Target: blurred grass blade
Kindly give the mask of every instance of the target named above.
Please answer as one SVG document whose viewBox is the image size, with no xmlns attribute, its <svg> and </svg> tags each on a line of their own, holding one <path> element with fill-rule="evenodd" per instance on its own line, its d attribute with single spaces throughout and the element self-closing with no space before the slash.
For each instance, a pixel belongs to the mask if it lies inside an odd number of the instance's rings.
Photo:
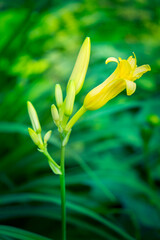
<svg viewBox="0 0 160 240">
<path fill-rule="evenodd" d="M 50 206 L 52 205 L 49 205 L 49 207 L 47 202 L 47 206 L 32 206 L 16 206 L 18 207 L 13 206 L 6 209 L 8 210 L 7 212 L 5 208 L 0 208 L 1 215 L 0 216 L 0 220 L 11 219 L 25 217 L 25 218 L 31 216 L 33 218 L 39 216 L 37 217 L 42 217 L 48 219 L 52 219 L 60 220 L 60 216 L 61 217 L 58 213 L 59 209 L 58 207 L 56 212 L 55 210 L 56 209 Z M 90 232 L 91 233 L 95 234 L 99 237 L 101 237 L 105 240 L 107 236 L 107 239 L 114 240 L 119 240 L 119 239 L 114 237 L 104 230 L 103 230 L 98 226 L 100 225 L 94 225 L 86 220 L 85 219 L 81 220 L 75 216 L 69 216 L 68 214 L 67 221 L 69 223 L 70 223 L 75 226 L 84 230 L 86 230 Z"/>
<path fill-rule="evenodd" d="M 1 225 L 0 226 L 0 235 L 4 235 L 15 238 L 21 240 L 50 240 L 49 238 L 43 237 L 37 234 L 29 232 L 24 230 L 9 226 Z"/>
<path fill-rule="evenodd" d="M 103 217 L 89 209 L 88 209 L 85 207 L 80 206 L 74 203 L 68 202 L 67 203 L 67 207 L 71 210 L 73 210 L 79 213 L 89 217 L 99 222 L 110 229 L 111 229 L 127 240 L 134 240 L 134 238 L 132 237 L 117 225 L 109 221 Z M 34 201 L 47 202 L 53 203 L 59 205 L 60 205 L 60 199 L 52 196 L 50 196 L 39 194 L 24 193 L 22 194 L 17 194 L 5 195 L 1 196 L 0 202 L 1 204 L 14 203 L 18 203 Z"/>
</svg>

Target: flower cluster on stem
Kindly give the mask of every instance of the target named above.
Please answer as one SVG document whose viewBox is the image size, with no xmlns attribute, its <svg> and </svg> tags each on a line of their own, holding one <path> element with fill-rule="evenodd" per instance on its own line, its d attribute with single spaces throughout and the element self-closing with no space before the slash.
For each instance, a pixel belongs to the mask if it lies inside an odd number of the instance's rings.
<svg viewBox="0 0 160 240">
<path fill-rule="evenodd" d="M 60 84 L 56 84 L 55 89 L 55 97 L 56 103 L 51 105 L 51 113 L 53 121 L 57 128 L 60 134 L 61 142 L 61 161 L 59 166 L 50 155 L 47 150 L 47 143 L 51 135 L 52 131 L 50 129 L 45 135 L 43 139 L 41 133 L 41 128 L 37 113 L 31 102 L 27 101 L 28 110 L 33 129 L 28 127 L 29 134 L 34 143 L 38 146 L 38 150 L 43 153 L 46 157 L 48 161 L 50 167 L 54 173 L 60 175 L 61 194 L 62 212 L 62 239 L 66 240 L 66 219 L 65 196 L 65 158 L 64 160 L 65 146 L 69 139 L 71 132 L 73 126 L 78 120 L 86 111 L 99 109 L 109 101 L 115 97 L 125 89 L 126 89 L 127 95 L 131 95 L 135 92 L 136 88 L 135 80 L 139 79 L 146 72 L 151 70 L 150 65 L 143 65 L 137 68 L 137 62 L 135 54 L 127 59 L 128 60 L 124 59 L 112 57 L 107 58 L 106 63 L 114 62 L 118 65 L 115 70 L 106 80 L 96 87 L 89 92 L 84 99 L 82 107 L 72 116 L 76 96 L 82 88 L 84 82 L 88 67 L 90 58 L 90 39 L 88 36 L 84 41 L 79 52 L 77 59 L 67 85 L 66 90 L 65 99 Z"/>
</svg>

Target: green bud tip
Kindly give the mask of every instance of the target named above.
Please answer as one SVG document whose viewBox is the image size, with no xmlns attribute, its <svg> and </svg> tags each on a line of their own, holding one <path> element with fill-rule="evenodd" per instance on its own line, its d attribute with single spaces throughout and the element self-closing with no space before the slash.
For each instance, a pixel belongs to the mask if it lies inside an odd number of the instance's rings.
<svg viewBox="0 0 160 240">
<path fill-rule="evenodd" d="M 59 121 L 59 114 L 57 109 L 55 105 L 53 104 L 52 103 L 51 110 L 52 117 L 55 122 Z"/>
</svg>

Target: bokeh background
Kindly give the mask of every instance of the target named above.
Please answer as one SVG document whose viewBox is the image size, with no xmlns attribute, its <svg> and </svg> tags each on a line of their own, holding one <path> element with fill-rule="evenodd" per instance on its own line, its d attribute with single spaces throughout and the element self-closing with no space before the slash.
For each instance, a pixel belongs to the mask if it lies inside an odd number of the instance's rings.
<svg viewBox="0 0 160 240">
<path fill-rule="evenodd" d="M 74 127 L 66 151 L 67 216 L 67 235 L 69 240 L 91 239 L 95 240 L 100 239 L 114 240 L 135 239 L 156 240 L 160 239 L 160 115 L 160 97 L 159 93 L 160 85 L 160 7 L 159 0 L 82 0 L 78 1 L 48 0 L 14 0 L 0 1 L 0 149 L 1 153 L 0 168 L 0 240 L 7 240 L 16 239 L 39 240 L 50 239 L 59 240 L 61 235 L 60 208 L 60 194 L 59 177 L 52 174 L 47 162 L 43 155 L 37 151 L 28 134 L 27 127 L 31 126 L 27 112 L 26 101 L 30 100 L 37 110 L 44 133 L 52 128 L 53 133 L 49 143 L 49 150 L 54 159 L 59 163 L 60 149 L 60 143 L 58 133 L 53 123 L 50 112 L 50 105 L 55 102 L 54 95 L 54 87 L 56 83 L 60 83 L 64 91 L 74 65 L 80 47 L 86 36 L 91 37 L 91 58 L 84 86 L 76 98 L 75 111 L 82 105 L 84 97 L 88 91 L 106 79 L 115 68 L 116 64 L 105 65 L 106 58 L 111 56 L 125 58 L 135 52 L 138 60 L 138 65 L 150 64 L 152 71 L 145 74 L 141 79 L 137 80 L 137 90 L 133 96 L 127 97 L 125 91 L 102 108 L 96 111 L 86 113 Z"/>
</svg>

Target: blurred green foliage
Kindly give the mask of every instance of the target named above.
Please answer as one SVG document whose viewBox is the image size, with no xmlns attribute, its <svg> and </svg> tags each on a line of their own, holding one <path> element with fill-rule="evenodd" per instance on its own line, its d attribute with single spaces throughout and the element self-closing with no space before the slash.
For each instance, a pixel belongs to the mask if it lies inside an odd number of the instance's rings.
<svg viewBox="0 0 160 240">
<path fill-rule="evenodd" d="M 54 89 L 55 83 L 61 83 L 64 91 L 80 47 L 86 35 L 91 37 L 92 49 L 89 68 L 84 86 L 80 94 L 76 98 L 76 110 L 80 107 L 87 92 L 101 82 L 105 80 L 114 69 L 116 65 L 104 65 L 105 59 L 110 56 L 126 58 L 135 52 L 138 60 L 138 65 L 150 64 L 152 70 L 137 81 L 137 90 L 133 96 L 127 98 L 125 91 L 98 111 L 86 113 L 74 128 L 66 152 L 66 163 L 68 239 L 90 239 L 94 240 L 101 239 L 118 240 L 122 239 L 153 240 L 160 240 L 160 193 L 159 189 L 160 183 L 160 98 L 159 94 L 160 86 L 160 7 L 159 0 L 98 0 L 64 1 L 42 0 L 36 1 L 26 0 L 4 1 L 0 0 L 0 7 L 0 117 L 0 149 L 1 153 L 0 170 L 0 224 L 8 226 L 0 226 L 0 239 L 4 240 L 19 239 L 60 239 L 60 207 L 59 178 L 52 174 L 43 156 L 37 152 L 35 146 L 30 140 L 27 129 L 30 124 L 25 101 L 30 100 L 37 110 L 43 130 L 46 131 L 52 128 L 53 132 L 49 146 L 50 153 L 59 161 L 60 152 L 58 134 L 51 118 L 50 107 L 54 101 Z"/>
</svg>

